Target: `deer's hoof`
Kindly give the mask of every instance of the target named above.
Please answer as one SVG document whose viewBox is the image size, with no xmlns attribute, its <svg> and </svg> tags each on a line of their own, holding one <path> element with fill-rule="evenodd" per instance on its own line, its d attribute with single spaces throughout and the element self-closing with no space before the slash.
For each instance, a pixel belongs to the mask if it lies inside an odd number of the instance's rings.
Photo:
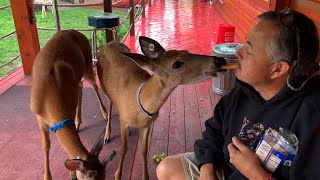
<svg viewBox="0 0 320 180">
<path fill-rule="evenodd" d="M 70 180 L 78 180 L 76 176 L 71 175 L 70 178 Z"/>
<path fill-rule="evenodd" d="M 110 139 L 108 138 L 107 137 L 104 141 L 104 144 L 106 144 L 110 143 Z"/>
<path fill-rule="evenodd" d="M 121 176 L 119 172 L 118 174 L 118 171 L 116 171 L 115 176 L 115 180 L 121 180 Z"/>
<path fill-rule="evenodd" d="M 69 175 L 70 178 L 68 179 L 73 180 L 78 180 L 76 176 L 76 175 L 75 171 L 70 171 L 70 177 Z"/>
<path fill-rule="evenodd" d="M 76 130 L 79 131 L 80 127 L 80 123 L 76 123 Z"/>
</svg>

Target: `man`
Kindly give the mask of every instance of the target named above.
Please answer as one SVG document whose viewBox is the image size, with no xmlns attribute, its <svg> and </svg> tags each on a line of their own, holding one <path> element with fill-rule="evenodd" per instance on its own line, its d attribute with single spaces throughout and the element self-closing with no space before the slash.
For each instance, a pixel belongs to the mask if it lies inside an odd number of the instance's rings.
<svg viewBox="0 0 320 180">
<path fill-rule="evenodd" d="M 160 180 L 181 179 L 252 179 L 256 180 L 279 179 L 320 179 L 319 165 L 320 161 L 320 113 L 320 85 L 319 66 L 317 59 L 319 48 L 319 39 L 316 26 L 308 17 L 290 9 L 278 12 L 272 11 L 263 13 L 248 35 L 244 46 L 238 50 L 237 55 L 240 67 L 236 71 L 237 83 L 234 89 L 220 100 L 215 109 L 213 117 L 206 121 L 202 139 L 196 141 L 194 147 L 195 152 L 171 156 L 164 159 L 157 167 L 157 175 Z M 262 134 L 270 127 L 277 130 L 281 127 L 294 133 L 299 140 L 298 153 L 291 166 L 283 165 L 273 173 L 268 172 L 261 164 L 254 151 Z"/>
</svg>

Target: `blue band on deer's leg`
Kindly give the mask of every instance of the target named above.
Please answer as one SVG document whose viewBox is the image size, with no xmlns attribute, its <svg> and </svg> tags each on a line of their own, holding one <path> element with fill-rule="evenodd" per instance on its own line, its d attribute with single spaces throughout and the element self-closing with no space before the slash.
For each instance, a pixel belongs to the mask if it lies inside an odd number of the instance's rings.
<svg viewBox="0 0 320 180">
<path fill-rule="evenodd" d="M 54 133 L 58 130 L 68 125 L 75 125 L 74 119 L 66 119 L 48 128 L 48 130 Z"/>
</svg>

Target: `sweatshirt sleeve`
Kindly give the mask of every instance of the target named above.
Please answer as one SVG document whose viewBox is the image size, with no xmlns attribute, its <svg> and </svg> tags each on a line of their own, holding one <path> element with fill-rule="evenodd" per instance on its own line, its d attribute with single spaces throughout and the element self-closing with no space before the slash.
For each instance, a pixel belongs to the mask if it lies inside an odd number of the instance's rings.
<svg viewBox="0 0 320 180">
<path fill-rule="evenodd" d="M 319 106 L 320 108 L 320 98 L 312 98 L 312 100 L 317 102 L 318 104 L 310 103 L 311 100 L 303 104 L 300 108 L 292 127 L 293 133 L 294 131 L 299 140 L 299 146 L 298 153 L 295 159 L 292 164 L 290 172 L 290 179 L 304 179 L 308 180 L 315 179 L 320 179 L 319 163 L 320 161 L 320 111 Z"/>
<path fill-rule="evenodd" d="M 218 167 L 225 162 L 224 158 L 223 149 L 224 141 L 224 137 L 222 133 L 222 125 L 224 113 L 224 106 L 223 99 L 221 99 L 217 105 L 214 111 L 214 116 L 207 120 L 206 119 L 205 126 L 205 130 L 202 134 L 202 139 L 198 139 L 195 143 L 194 146 L 195 156 L 197 161 L 197 165 L 199 169 L 203 164 L 208 163 L 213 163 L 215 167 Z"/>
</svg>

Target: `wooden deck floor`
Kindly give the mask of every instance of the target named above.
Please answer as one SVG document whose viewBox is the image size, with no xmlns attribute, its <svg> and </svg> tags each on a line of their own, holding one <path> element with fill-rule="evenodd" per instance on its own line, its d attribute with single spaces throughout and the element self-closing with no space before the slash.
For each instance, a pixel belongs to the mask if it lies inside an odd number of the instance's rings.
<svg viewBox="0 0 320 180">
<path fill-rule="evenodd" d="M 34 115 L 29 111 L 29 104 L 31 77 L 25 77 L 21 80 L 21 69 L 13 73 L 11 80 L 0 80 L 0 87 L 0 125 L 0 169 L 1 179 L 7 180 L 18 179 L 42 179 L 43 171 L 43 156 L 41 146 L 40 135 Z M 129 36 L 125 42 L 133 52 L 141 52 L 138 42 L 138 36 L 143 35 L 155 39 L 167 49 L 184 49 L 194 53 L 212 55 L 211 49 L 215 42 L 219 23 L 226 23 L 209 2 L 197 0 L 154 0 L 151 7 L 146 7 L 146 18 L 138 21 L 136 25 L 136 36 Z M 189 151 L 193 151 L 193 144 L 196 139 L 201 137 L 201 133 L 204 128 L 204 121 L 212 115 L 213 109 L 220 97 L 212 92 L 211 79 L 198 84 L 186 86 L 179 86 L 168 99 L 160 111 L 160 115 L 151 127 L 148 164 L 150 179 L 156 179 L 155 170 L 157 164 L 152 161 L 152 156 L 163 152 L 170 155 Z M 102 130 L 105 123 L 101 119 L 101 114 L 93 93 L 89 88 L 85 88 L 83 98 L 83 123 L 81 127 L 80 136 L 86 148 L 90 148 Z M 123 179 L 129 179 L 140 180 L 142 172 L 142 159 L 138 142 L 137 131 L 133 129 L 132 134 L 129 138 L 129 147 L 123 170 Z M 50 164 L 54 179 L 66 179 L 69 175 L 63 164 L 67 156 L 51 133 L 52 146 L 50 153 Z M 119 150 L 120 139 L 118 113 L 114 110 L 112 116 L 112 136 L 111 143 L 106 145 L 100 154 L 101 158 L 112 149 Z M 118 161 L 117 155 L 112 162 L 107 165 L 107 179 L 113 179 Z M 7 90 L 12 84 L 16 85 Z"/>
</svg>

